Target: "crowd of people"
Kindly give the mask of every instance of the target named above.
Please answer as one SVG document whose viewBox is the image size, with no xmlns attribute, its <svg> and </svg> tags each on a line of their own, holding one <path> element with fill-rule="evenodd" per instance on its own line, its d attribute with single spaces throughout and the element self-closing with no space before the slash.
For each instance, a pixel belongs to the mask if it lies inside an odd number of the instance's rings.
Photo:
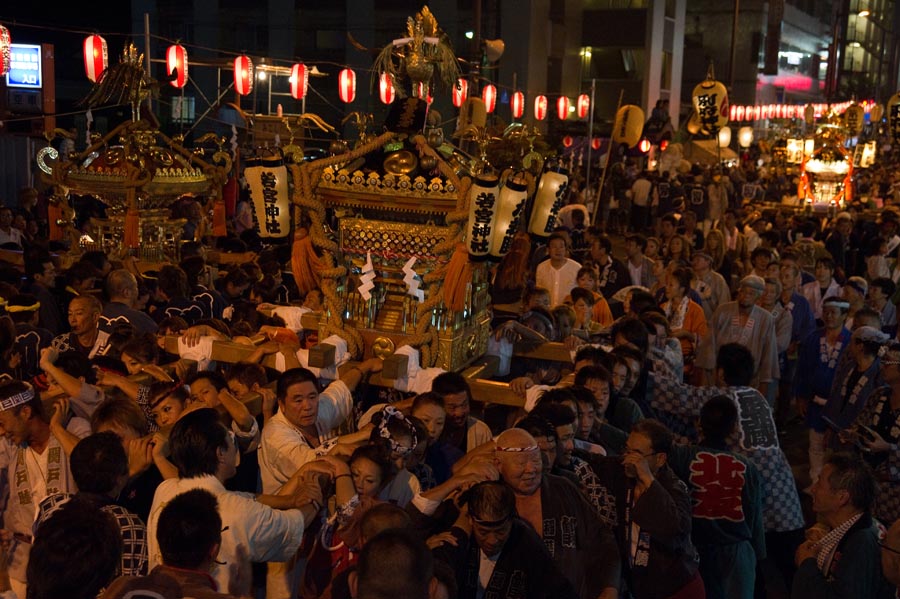
<svg viewBox="0 0 900 599">
<path fill-rule="evenodd" d="M 253 261 L 218 271 L 206 258 L 202 225 L 186 233 L 179 262 L 141 273 L 130 260 L 114 264 L 102 252 L 88 252 L 64 271 L 39 238 L 14 240 L 24 248 L 24 272 L 0 267 L 0 372 L 0 470 L 5 491 L 0 536 L 11 591 L 18 599 L 160 597 L 374 598 L 620 598 L 895 597 L 900 578 L 900 343 L 897 338 L 900 215 L 886 208 L 874 218 L 853 206 L 828 218 L 781 207 L 761 208 L 767 192 L 744 198 L 759 176 L 712 172 L 702 203 L 675 178 L 612 179 L 632 203 L 627 218 L 595 226 L 583 205 L 566 207 L 556 231 L 543 241 L 519 232 L 491 278 L 492 326 L 488 354 L 506 399 L 478 396 L 463 374 L 419 368 L 428 383 L 410 392 L 387 386 L 380 357 L 343 362 L 336 368 L 311 368 L 310 349 L 319 341 L 300 316 L 324 309 L 320 290 L 301 296 L 291 277 L 288 247 L 262 247 Z M 247 346 L 234 360 L 210 349 L 220 342 Z M 785 443 L 803 443 L 807 459 L 788 461 Z M 0 236 L 13 225 L 0 208 Z M 527 350 L 546 343 L 539 359 Z M 744 186 L 725 185 L 740 175 Z"/>
</svg>

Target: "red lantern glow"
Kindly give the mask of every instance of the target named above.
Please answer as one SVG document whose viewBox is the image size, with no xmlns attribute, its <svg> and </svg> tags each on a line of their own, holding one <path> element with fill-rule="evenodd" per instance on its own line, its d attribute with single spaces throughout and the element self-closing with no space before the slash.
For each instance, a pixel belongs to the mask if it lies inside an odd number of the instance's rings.
<svg viewBox="0 0 900 599">
<path fill-rule="evenodd" d="M 171 76 L 173 71 L 177 69 L 177 77 L 169 83 L 174 87 L 179 88 L 183 88 L 186 84 L 188 80 L 188 64 L 187 53 L 183 46 L 177 44 L 169 47 L 166 56 L 167 74 Z"/>
<path fill-rule="evenodd" d="M 563 143 L 564 147 L 568 148 L 572 146 L 574 142 L 573 138 L 571 136 L 567 135 L 563 137 Z"/>
<path fill-rule="evenodd" d="M 601 147 L 601 141 L 600 139 L 596 137 L 592 139 L 591 144 L 591 148 L 596 151 L 599 151 Z"/>
<path fill-rule="evenodd" d="M 459 78 L 452 91 L 452 100 L 454 107 L 460 108 L 467 98 L 468 94 L 468 83 L 466 79 Z"/>
<path fill-rule="evenodd" d="M 659 145 L 660 149 L 660 151 L 665 151 L 669 145 L 669 141 L 664 139 L 660 141 Z"/>
<path fill-rule="evenodd" d="M 356 90 L 356 77 L 355 72 L 351 69 L 343 69 L 339 75 L 339 96 L 342 101 L 346 103 L 351 103 L 355 100 Z"/>
<path fill-rule="evenodd" d="M 590 97 L 586 94 L 582 94 L 578 96 L 577 103 L 577 114 L 579 118 L 584 118 L 588 115 L 590 108 Z"/>
<path fill-rule="evenodd" d="M 252 91 L 254 71 L 251 59 L 247 56 L 238 56 L 234 62 L 234 87 L 238 94 L 243 95 L 247 95 Z"/>
<path fill-rule="evenodd" d="M 651 142 L 647 139 L 645 138 L 640 141 L 638 146 L 639 150 L 643 153 L 648 153 L 651 148 Z"/>
<path fill-rule="evenodd" d="M 738 119 L 737 118 L 737 106 L 735 105 L 731 105 L 730 107 L 730 111 L 729 120 L 733 121 Z"/>
<path fill-rule="evenodd" d="M 379 97 L 383 104 L 391 104 L 395 98 L 395 92 L 392 78 L 390 74 L 386 73 L 381 73 L 379 80 Z"/>
<path fill-rule="evenodd" d="M 298 63 L 293 65 L 290 78 L 290 92 L 293 98 L 301 101 L 305 96 L 308 90 L 308 70 L 303 63 Z"/>
<path fill-rule="evenodd" d="M 561 96 L 557 102 L 557 110 L 558 116 L 560 120 L 565 120 L 568 116 L 570 104 L 569 98 L 565 96 Z"/>
<path fill-rule="evenodd" d="M 98 35 L 93 35 L 85 38 L 83 49 L 86 76 L 92 82 L 96 82 L 102 73 L 108 67 L 108 55 L 107 44 L 104 38 Z M 0 72 L 2 72 L 2 65 L 0 65 Z M 2 32 L 0 32 L 0 37 L 2 37 Z"/>
<path fill-rule="evenodd" d="M 510 101 L 510 105 L 511 109 L 512 117 L 517 119 L 522 117 L 524 110 L 524 95 L 521 91 L 517 91 L 512 94 Z"/>
<path fill-rule="evenodd" d="M 534 105 L 534 115 L 536 120 L 543 120 L 547 117 L 548 103 L 547 97 L 543 95 L 540 95 L 535 98 Z"/>
<path fill-rule="evenodd" d="M 485 104 L 487 113 L 493 113 L 496 107 L 497 91 L 496 86 L 489 84 L 484 87 L 482 94 L 482 98 Z"/>
</svg>

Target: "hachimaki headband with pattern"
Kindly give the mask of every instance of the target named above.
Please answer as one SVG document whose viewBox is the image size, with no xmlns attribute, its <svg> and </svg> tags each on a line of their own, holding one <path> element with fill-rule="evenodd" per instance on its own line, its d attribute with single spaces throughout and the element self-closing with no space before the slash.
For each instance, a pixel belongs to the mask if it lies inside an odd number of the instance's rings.
<svg viewBox="0 0 900 599">
<path fill-rule="evenodd" d="M 401 456 L 409 455 L 417 446 L 417 440 L 416 429 L 412 422 L 405 417 L 402 412 L 391 406 L 386 406 L 381 410 L 382 418 L 377 428 L 380 436 L 388 441 L 393 452 Z M 409 447 L 400 444 L 392 438 L 389 428 L 389 424 L 392 419 L 396 419 L 405 425 L 408 429 L 411 439 L 411 443 Z"/>
</svg>

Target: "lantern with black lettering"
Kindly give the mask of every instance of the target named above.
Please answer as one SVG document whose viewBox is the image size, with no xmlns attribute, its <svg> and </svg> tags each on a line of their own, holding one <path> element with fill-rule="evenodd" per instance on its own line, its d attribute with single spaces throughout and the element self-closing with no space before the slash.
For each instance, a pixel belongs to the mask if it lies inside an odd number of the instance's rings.
<svg viewBox="0 0 900 599">
<path fill-rule="evenodd" d="M 729 113 L 729 103 L 727 91 L 724 85 L 713 78 L 712 70 L 710 69 L 706 80 L 698 84 L 694 89 L 692 93 L 694 110 L 698 116 L 702 128 L 708 132 L 716 132 L 728 123 Z"/>
<path fill-rule="evenodd" d="M 185 48 L 178 44 L 168 47 L 166 57 L 167 73 L 170 77 L 175 70 L 177 73 L 176 77 L 169 83 L 174 87 L 179 88 L 183 88 L 186 84 L 188 80 L 188 65 L 187 54 Z"/>
<path fill-rule="evenodd" d="M 291 202 L 288 187 L 288 175 L 287 168 L 279 157 L 275 159 L 259 159 L 248 161 L 243 173 L 249 187 L 257 233 L 262 238 L 282 238 L 290 234 L 291 214 Z"/>
<path fill-rule="evenodd" d="M 467 248 L 470 255 L 475 258 L 483 258 L 489 254 L 498 212 L 499 180 L 495 175 L 482 174 L 478 176 L 469 191 L 469 216 L 467 228 Z"/>
<path fill-rule="evenodd" d="M 468 81 L 465 79 L 459 78 L 452 90 L 452 102 L 455 107 L 460 108 L 467 98 L 468 96 Z"/>
<path fill-rule="evenodd" d="M 544 95 L 539 95 L 535 98 L 534 105 L 534 116 L 536 120 L 543 120 L 547 117 L 548 103 L 548 98 Z"/>
<path fill-rule="evenodd" d="M 302 100 L 305 96 L 308 90 L 308 70 L 304 63 L 298 63 L 293 65 L 290 78 L 289 77 L 290 87 L 290 92 L 292 97 L 297 100 Z"/>
<path fill-rule="evenodd" d="M 105 39 L 98 35 L 92 35 L 85 38 L 83 48 L 85 71 L 87 78 L 92 82 L 96 82 L 108 66 L 108 54 L 107 43 Z"/>
<path fill-rule="evenodd" d="M 894 141 L 900 141 L 900 91 L 890 98 L 887 104 L 887 118 L 889 130 Z"/>
<path fill-rule="evenodd" d="M 865 113 L 862 107 L 857 104 L 853 104 L 844 112 L 843 117 L 844 125 L 848 130 L 851 136 L 856 136 L 861 133 L 864 123 L 864 119 Z"/>
<path fill-rule="evenodd" d="M 639 107 L 635 105 L 623 105 L 617 112 L 612 132 L 612 140 L 616 143 L 623 143 L 629 147 L 633 147 L 640 141 L 644 123 L 644 111 Z"/>
<path fill-rule="evenodd" d="M 251 93 L 253 85 L 253 80 L 254 74 L 252 60 L 247 56 L 242 55 L 237 57 L 234 62 L 234 83 L 235 91 L 241 95 L 247 95 Z"/>
<path fill-rule="evenodd" d="M 522 177 L 511 177 L 500 191 L 499 198 L 499 208 L 491 242 L 490 254 L 492 258 L 500 259 L 509 251 L 513 238 L 518 231 L 522 213 L 525 207 L 528 194 L 527 182 Z"/>
<path fill-rule="evenodd" d="M 568 186 L 568 171 L 560 167 L 549 167 L 542 175 L 535 196 L 529 226 L 529 233 L 541 237 L 549 237 L 554 229 L 559 212 L 564 204 L 566 191 Z"/>
</svg>

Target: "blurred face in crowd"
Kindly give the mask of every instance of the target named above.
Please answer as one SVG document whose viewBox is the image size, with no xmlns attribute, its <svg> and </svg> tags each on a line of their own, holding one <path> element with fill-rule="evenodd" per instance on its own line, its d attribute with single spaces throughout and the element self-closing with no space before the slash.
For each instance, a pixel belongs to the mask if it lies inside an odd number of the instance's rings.
<svg viewBox="0 0 900 599">
<path fill-rule="evenodd" d="M 827 285 L 831 283 L 833 275 L 833 270 L 823 263 L 816 263 L 814 275 L 817 281 L 822 285 Z"/>
<path fill-rule="evenodd" d="M 470 412 L 470 408 L 468 394 L 464 391 L 461 392 L 445 395 L 443 399 L 448 423 L 456 428 L 461 428 L 465 425 Z"/>
<path fill-rule="evenodd" d="M 512 518 L 507 518 L 498 523 L 494 523 L 494 518 L 489 514 L 485 516 L 472 514 L 470 518 L 473 536 L 476 543 L 481 550 L 488 557 L 492 557 L 500 553 L 508 539 L 512 529 Z M 492 522 L 489 524 L 484 524 L 478 521 L 482 519 Z"/>
<path fill-rule="evenodd" d="M 13 222 L 13 215 L 11 210 L 7 208 L 2 208 L 4 209 L 0 209 L 0 228 L 6 229 L 10 228 Z"/>
<path fill-rule="evenodd" d="M 360 457 L 353 461 L 350 467 L 351 475 L 356 491 L 360 496 L 375 497 L 381 489 L 382 481 L 382 474 L 378 465 L 369 459 Z"/>
<path fill-rule="evenodd" d="M 822 318 L 826 329 L 840 329 L 846 320 L 847 313 L 833 304 L 824 304 L 822 311 Z"/>
<path fill-rule="evenodd" d="M 77 297 L 70 301 L 68 312 L 68 321 L 72 331 L 77 335 L 83 335 L 91 332 L 97 329 L 100 313 L 94 310 L 89 302 Z"/>
<path fill-rule="evenodd" d="M 31 414 L 31 408 L 27 406 L 22 406 L 12 409 L 0 411 L 0 435 L 4 436 L 14 445 L 20 445 L 28 440 L 29 434 L 28 420 Z"/>
<path fill-rule="evenodd" d="M 208 378 L 201 378 L 190 384 L 190 396 L 192 402 L 201 402 L 208 407 L 213 408 L 217 407 L 220 402 L 218 396 L 218 391 L 213 383 Z"/>
<path fill-rule="evenodd" d="M 563 262 L 567 259 L 566 245 L 565 241 L 561 239 L 552 239 L 548 245 L 548 254 L 551 260 L 555 262 Z"/>
<path fill-rule="evenodd" d="M 762 295 L 759 301 L 761 305 L 766 306 L 774 306 L 778 298 L 778 288 L 773 284 L 767 283 L 765 287 L 766 287 L 766 291 Z"/>
<path fill-rule="evenodd" d="M 315 425 L 318 415 L 319 392 L 313 383 L 309 381 L 305 381 L 289 386 L 285 394 L 285 398 L 279 401 L 279 406 L 288 421 L 299 427 L 311 427 Z"/>
<path fill-rule="evenodd" d="M 738 291 L 737 300 L 739 307 L 746 309 L 752 308 L 752 307 L 757 301 L 761 294 L 760 291 L 747 285 L 741 285 Z"/>
<path fill-rule="evenodd" d="M 540 436 L 536 436 L 535 440 L 541 453 L 542 465 L 542 471 L 549 474 L 557 459 L 557 441 L 555 437 Z"/>
<path fill-rule="evenodd" d="M 585 326 L 591 322 L 592 318 L 593 305 L 588 303 L 584 299 L 580 299 L 574 303 L 573 307 L 576 314 L 576 322 L 582 326 Z"/>
<path fill-rule="evenodd" d="M 622 393 L 628 381 L 630 375 L 628 365 L 623 361 L 617 361 L 613 366 L 611 375 L 612 377 L 612 385 L 614 390 L 619 393 Z"/>
<path fill-rule="evenodd" d="M 531 495 L 539 489 L 541 484 L 542 462 L 541 453 L 538 448 L 526 451 L 496 451 L 498 468 L 502 480 L 507 483 L 518 495 Z"/>
<path fill-rule="evenodd" d="M 584 386 L 592 392 L 597 403 L 597 407 L 591 406 L 590 414 L 591 426 L 593 425 L 594 416 L 598 413 L 604 415 L 609 405 L 610 387 L 609 382 L 598 379 L 589 379 Z M 579 401 L 579 405 L 584 411 L 584 406 L 590 406 Z M 588 432 L 591 430 L 588 427 Z"/>
<path fill-rule="evenodd" d="M 414 410 L 412 415 L 420 420 L 427 429 L 430 441 L 435 441 L 439 439 L 444 428 L 446 417 L 446 413 L 443 408 L 437 405 L 428 403 L 420 405 Z"/>
<path fill-rule="evenodd" d="M 586 273 L 577 278 L 577 285 L 582 288 L 588 290 L 595 291 L 596 283 L 593 274 Z"/>
<path fill-rule="evenodd" d="M 129 376 L 140 372 L 143 363 L 137 359 L 126 353 L 121 353 L 121 360 L 125 366 Z"/>
<path fill-rule="evenodd" d="M 783 262 L 780 268 L 780 280 L 784 289 L 792 291 L 796 289 L 799 281 L 799 273 L 796 265 L 791 262 Z"/>
<path fill-rule="evenodd" d="M 171 396 L 168 396 L 151 408 L 151 416 L 160 428 L 165 428 L 173 425 L 184 411 L 184 404 L 176 398 Z"/>
</svg>

